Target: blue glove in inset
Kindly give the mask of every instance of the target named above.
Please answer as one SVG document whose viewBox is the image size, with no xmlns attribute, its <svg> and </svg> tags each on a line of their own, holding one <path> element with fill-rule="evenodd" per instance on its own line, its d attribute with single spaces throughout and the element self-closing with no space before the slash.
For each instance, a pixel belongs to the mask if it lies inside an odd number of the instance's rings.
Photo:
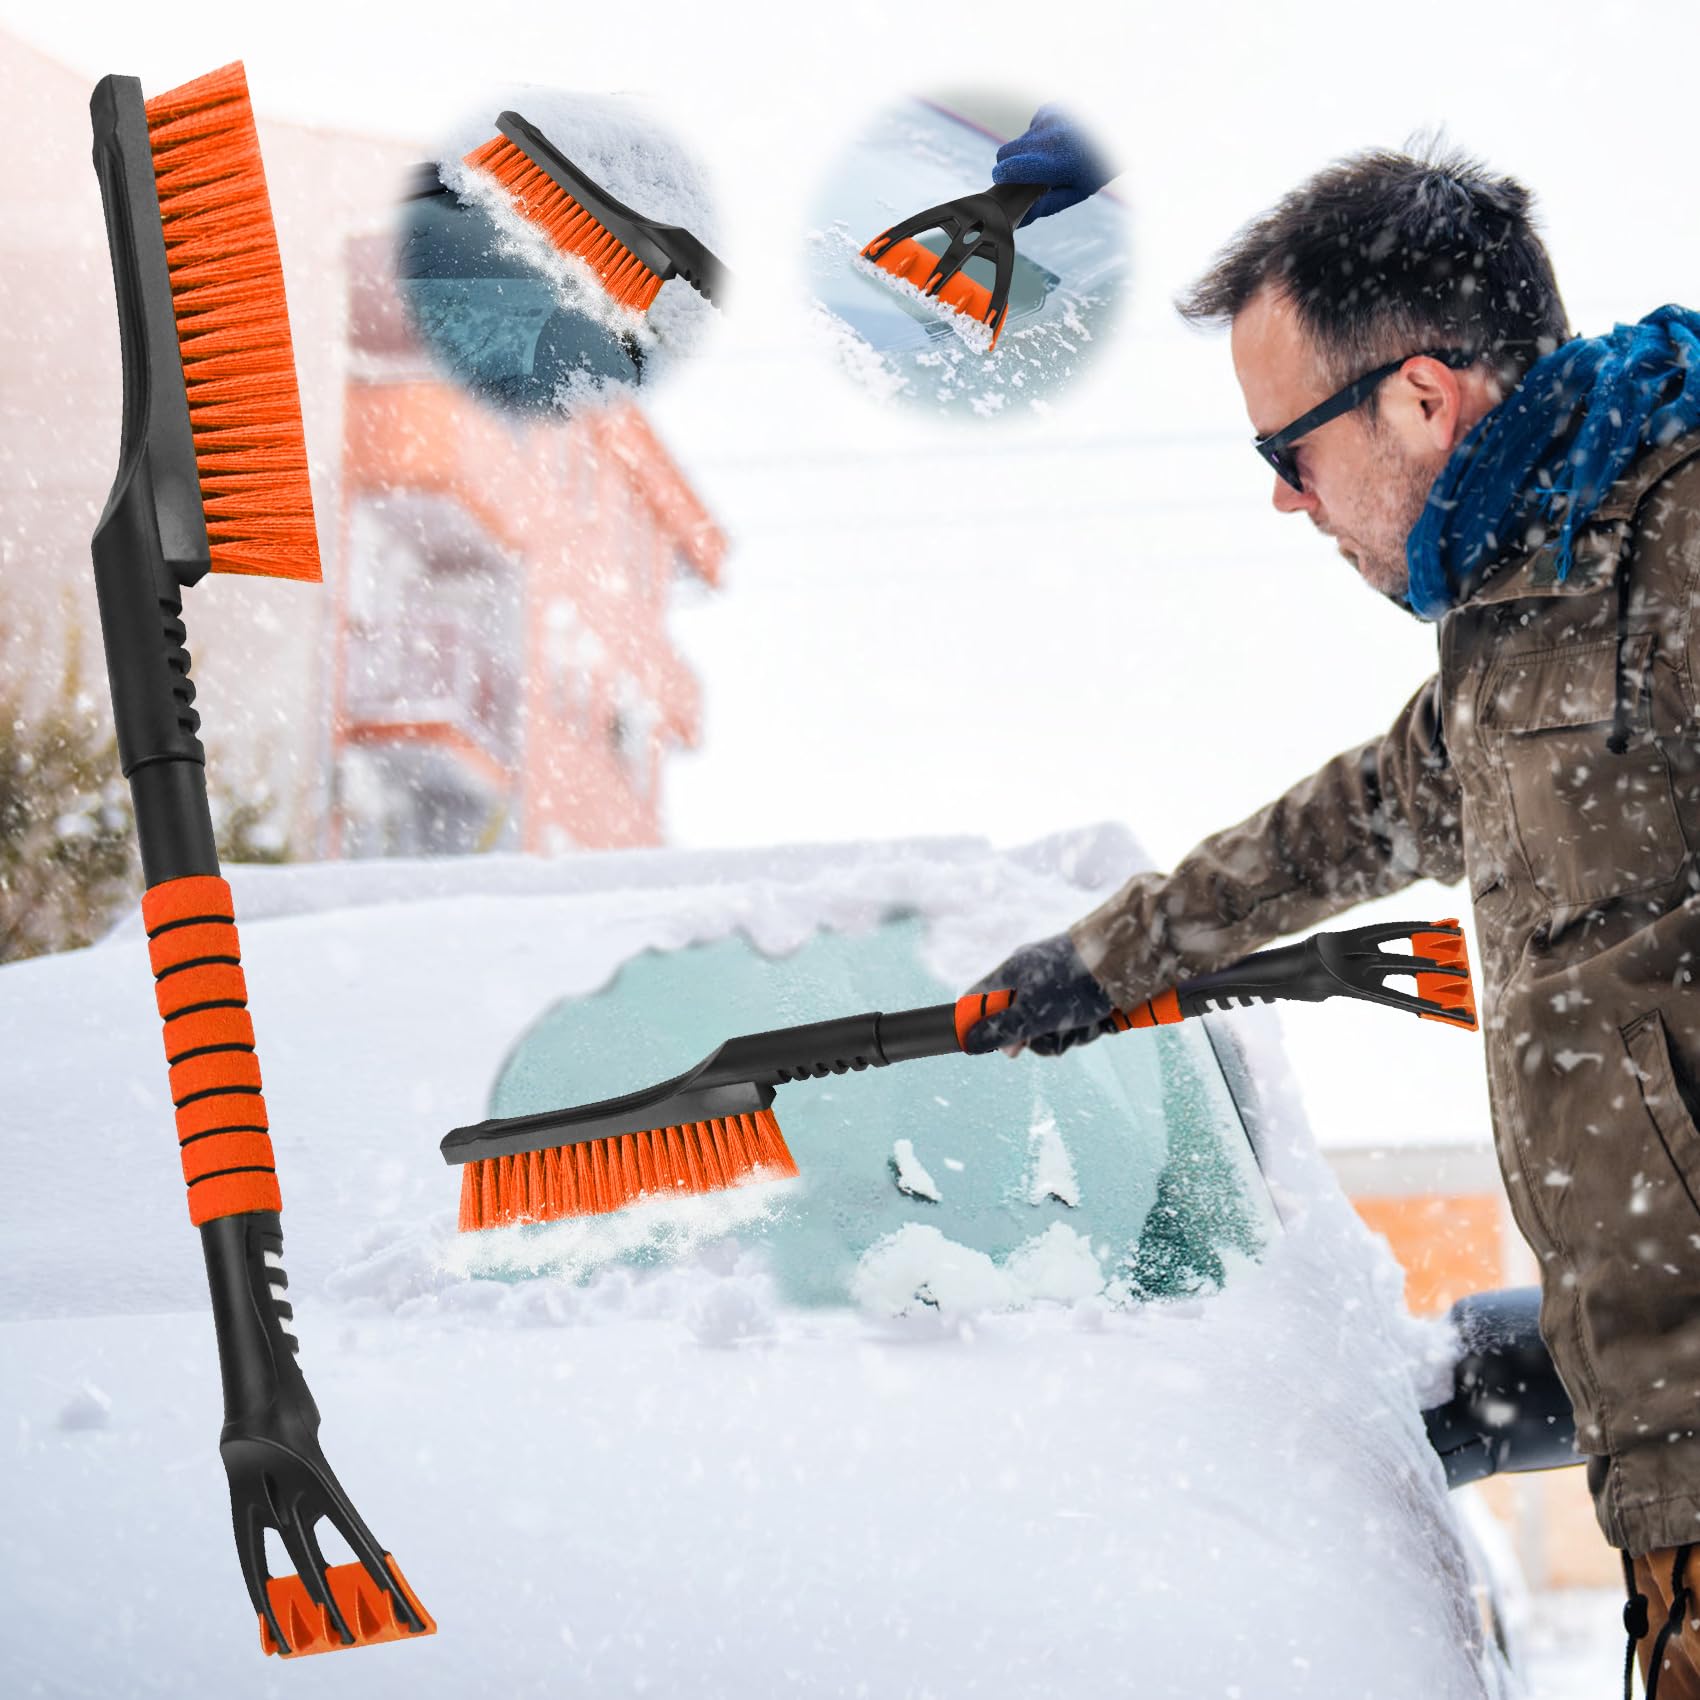
<svg viewBox="0 0 1700 1700">
<path fill-rule="evenodd" d="M 1045 184 L 1051 186 L 1021 221 L 1022 226 L 1077 204 L 1098 191 L 1116 172 L 1100 155 L 1089 135 L 1055 106 L 1041 106 L 1024 135 L 1004 143 L 997 151 L 993 179 L 996 184 Z"/>
<path fill-rule="evenodd" d="M 1008 989 L 1016 993 L 1012 1005 L 1002 1013 L 982 1018 L 965 1035 L 964 1050 L 976 1054 L 1021 1044 L 1040 1055 L 1053 1056 L 1102 1036 L 1104 1021 L 1114 1010 L 1112 1000 L 1081 959 L 1069 933 L 1065 932 L 1021 947 L 968 990 L 970 994 Z"/>
</svg>

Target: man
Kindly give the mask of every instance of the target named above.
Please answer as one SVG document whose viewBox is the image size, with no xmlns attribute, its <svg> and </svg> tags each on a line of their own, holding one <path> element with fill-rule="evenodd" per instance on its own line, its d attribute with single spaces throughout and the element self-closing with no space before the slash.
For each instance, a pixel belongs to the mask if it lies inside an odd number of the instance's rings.
<svg viewBox="0 0 1700 1700">
<path fill-rule="evenodd" d="M 1230 325 L 1232 358 L 1280 513 L 1304 513 L 1376 591 L 1437 628 L 1439 666 L 1383 736 L 1339 756 L 1252 817 L 1204 841 L 1169 874 L 1140 874 L 1067 933 L 1021 949 L 975 988 L 1014 987 L 1016 1004 L 972 1031 L 969 1048 L 1058 1052 L 1097 1036 L 1106 1014 L 1418 879 L 1467 880 L 1477 926 L 1484 1038 L 1498 1152 L 1515 1216 L 1542 1266 L 1542 1331 L 1573 1403 L 1602 1531 L 1624 1553 L 1631 1633 L 1661 1700 L 1700 1695 L 1700 1566 L 1688 1553 L 1700 1536 L 1700 602 L 1700 316 L 1669 307 L 1599 339 L 1573 340 L 1525 190 L 1466 159 L 1370 153 L 1326 169 L 1240 233 L 1180 306 L 1190 320 Z"/>
</svg>

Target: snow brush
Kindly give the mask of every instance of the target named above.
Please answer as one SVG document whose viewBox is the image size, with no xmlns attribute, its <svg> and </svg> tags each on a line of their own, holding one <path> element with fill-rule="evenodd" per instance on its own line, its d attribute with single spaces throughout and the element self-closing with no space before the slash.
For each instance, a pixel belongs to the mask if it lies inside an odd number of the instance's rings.
<svg viewBox="0 0 1700 1700">
<path fill-rule="evenodd" d="M 318 1448 L 319 1415 L 300 1369 L 282 1258 L 281 1207 L 231 898 L 216 853 L 182 612 L 183 592 L 211 570 L 317 580 L 321 577 L 282 271 L 244 74 L 238 63 L 148 101 L 135 78 L 106 76 L 91 96 L 95 168 L 101 184 L 117 299 L 124 383 L 118 474 L 92 540 L 93 567 L 122 768 L 130 784 L 146 890 L 142 902 L 191 1219 L 202 1235 L 225 1404 L 220 1450 L 229 1480 L 237 1552 L 266 1653 L 298 1655 L 428 1633 L 436 1627 L 350 1502 Z M 341 1532 L 358 1561 L 328 1567 L 314 1533 L 321 1518 Z M 276 1531 L 298 1574 L 272 1578 L 264 1554 L 266 1530 Z"/>
<path fill-rule="evenodd" d="M 695 1067 L 654 1087 L 586 1106 L 493 1120 L 453 1130 L 440 1143 L 445 1163 L 464 1166 L 459 1222 L 462 1231 L 615 1211 L 648 1195 L 712 1192 L 753 1176 L 786 1177 L 799 1172 L 771 1109 L 779 1084 L 966 1051 L 968 1034 L 977 1021 L 1011 1007 L 1012 992 L 973 993 L 950 1003 L 898 1012 L 868 1013 L 730 1039 Z M 1171 1024 L 1209 1011 L 1278 1000 L 1317 1002 L 1342 994 L 1471 1030 L 1477 1025 L 1465 941 L 1455 919 L 1436 923 L 1393 923 L 1315 935 L 1295 944 L 1252 955 L 1223 970 L 1183 982 L 1130 1011 L 1115 1011 L 1100 1024 L 1106 1033 Z M 1414 977 L 1415 994 L 1387 988 L 1392 976 Z M 1402 937 L 1411 940 L 1412 955 L 1386 951 L 1382 946 Z"/>
<path fill-rule="evenodd" d="M 1049 191 L 1045 184 L 1005 184 L 929 208 L 893 226 L 871 240 L 861 251 L 862 257 L 892 277 L 985 326 L 991 334 L 983 352 L 995 350 L 1005 319 L 1016 257 L 1015 230 L 1032 206 Z M 978 257 L 990 261 L 995 272 L 991 288 L 976 281 L 963 270 L 969 260 Z M 942 230 L 948 243 L 939 255 L 915 239 L 929 230 Z"/>
<path fill-rule="evenodd" d="M 649 310 L 664 282 L 680 276 L 709 302 L 723 301 L 727 276 L 721 262 L 689 230 L 653 221 L 620 202 L 562 154 L 536 126 L 511 109 L 497 117 L 498 136 L 464 156 L 464 163 L 493 177 L 519 214 L 541 231 L 557 250 L 587 264 L 608 296 L 618 305 L 639 313 Z"/>
</svg>

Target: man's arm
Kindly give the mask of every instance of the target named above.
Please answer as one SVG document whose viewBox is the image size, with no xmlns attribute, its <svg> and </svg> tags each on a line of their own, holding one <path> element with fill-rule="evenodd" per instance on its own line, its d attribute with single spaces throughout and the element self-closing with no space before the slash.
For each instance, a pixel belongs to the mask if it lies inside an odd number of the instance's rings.
<svg viewBox="0 0 1700 1700">
<path fill-rule="evenodd" d="M 1245 821 L 1203 840 L 1170 874 L 1142 873 L 1069 930 L 1081 960 L 1119 1008 L 1131 1008 L 1177 980 L 1220 969 L 1281 936 L 1305 930 L 1362 901 L 1392 893 L 1424 877 L 1451 884 L 1464 876 L 1460 796 L 1440 732 L 1437 677 L 1421 686 L 1384 736 L 1339 756 Z"/>
</svg>

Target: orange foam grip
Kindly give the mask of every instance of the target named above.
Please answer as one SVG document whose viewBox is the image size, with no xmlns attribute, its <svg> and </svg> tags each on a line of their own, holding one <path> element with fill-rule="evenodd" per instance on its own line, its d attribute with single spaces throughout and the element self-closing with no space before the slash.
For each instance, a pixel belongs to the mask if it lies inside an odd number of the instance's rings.
<svg viewBox="0 0 1700 1700">
<path fill-rule="evenodd" d="M 266 1113 L 229 886 L 218 876 L 192 876 L 152 887 L 143 896 L 143 913 L 154 974 L 191 1221 L 197 1226 L 223 1216 L 282 1208 Z"/>
<path fill-rule="evenodd" d="M 957 1000 L 955 1007 L 955 1030 L 959 1046 L 965 1048 L 968 1031 L 981 1020 L 1000 1013 L 1008 1008 L 1014 1000 L 1013 990 L 1000 990 L 988 993 L 968 994 Z"/>
<path fill-rule="evenodd" d="M 1147 1000 L 1131 1011 L 1113 1011 L 1109 1019 L 1117 1032 L 1177 1023 L 1184 1019 L 1175 989 L 1171 988 Z"/>
</svg>

